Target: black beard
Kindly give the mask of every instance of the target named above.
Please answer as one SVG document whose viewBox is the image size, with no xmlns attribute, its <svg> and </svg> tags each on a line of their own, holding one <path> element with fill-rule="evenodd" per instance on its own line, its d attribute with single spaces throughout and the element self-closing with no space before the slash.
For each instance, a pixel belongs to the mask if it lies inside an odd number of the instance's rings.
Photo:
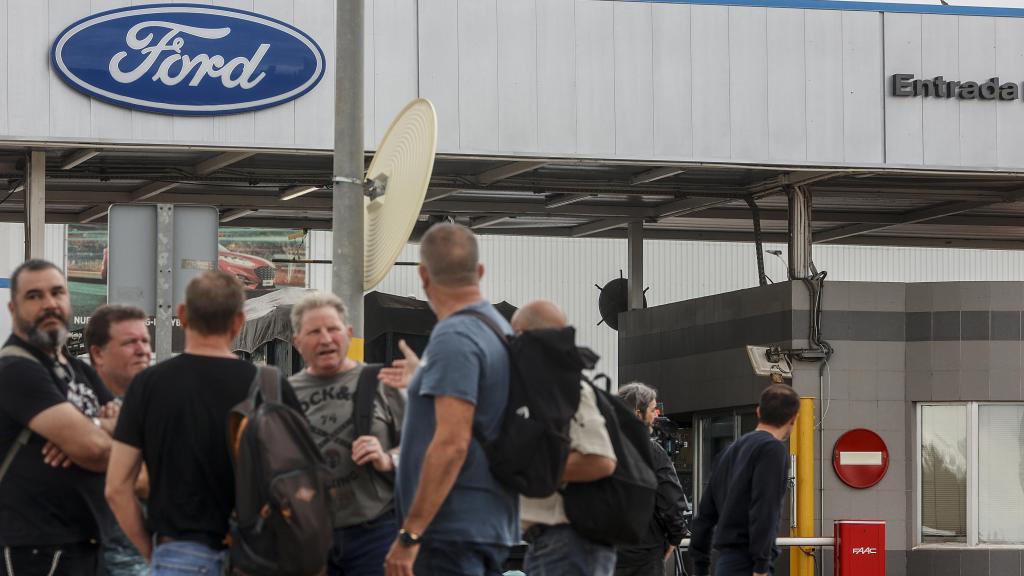
<svg viewBox="0 0 1024 576">
<path fill-rule="evenodd" d="M 21 327 L 26 334 L 29 343 L 41 350 L 49 352 L 56 351 L 65 344 L 69 336 L 67 324 L 65 319 L 56 315 L 48 314 L 34 324 L 23 323 Z M 45 330 L 39 329 L 39 324 L 50 316 L 60 320 L 64 323 L 55 329 Z"/>
</svg>

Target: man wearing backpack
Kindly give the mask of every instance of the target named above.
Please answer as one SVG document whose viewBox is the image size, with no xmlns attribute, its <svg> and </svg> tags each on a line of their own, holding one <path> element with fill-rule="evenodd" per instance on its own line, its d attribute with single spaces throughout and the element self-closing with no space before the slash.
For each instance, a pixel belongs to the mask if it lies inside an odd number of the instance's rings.
<svg viewBox="0 0 1024 576">
<path fill-rule="evenodd" d="M 578 533 L 572 526 L 566 514 L 562 495 L 557 492 L 546 498 L 521 498 L 521 519 L 526 540 L 531 543 L 524 560 L 524 567 L 529 576 L 611 576 L 614 572 L 616 555 L 614 547 L 593 541 Z M 606 426 L 606 421 L 598 409 L 595 391 L 588 385 L 581 382 L 579 406 L 570 426 L 570 452 L 563 476 L 564 481 L 576 483 L 594 481 L 613 475 L 616 465 L 616 457 Z M 538 300 L 526 304 L 512 316 L 511 326 L 517 334 L 529 330 L 559 329 L 568 325 L 565 315 L 555 303 L 544 300 Z"/>
<path fill-rule="evenodd" d="M 696 576 L 709 575 L 711 547 L 720 552 L 714 571 L 717 576 L 763 576 L 774 573 L 773 564 L 778 554 L 775 541 L 778 532 L 781 507 L 786 492 L 788 451 L 784 441 L 792 430 L 800 407 L 799 395 L 787 384 L 772 384 L 762 392 L 757 410 L 758 424 L 755 431 L 745 434 L 728 448 L 713 467 L 709 483 L 700 503 L 698 516 L 695 520 L 690 548 Z"/>
<path fill-rule="evenodd" d="M 401 393 L 392 387 L 378 385 L 377 371 L 347 357 L 353 329 L 346 324 L 346 308 L 341 299 L 330 293 L 311 293 L 292 307 L 291 318 L 295 344 L 307 367 L 290 379 L 310 424 L 316 442 L 331 469 L 332 513 L 335 543 L 328 560 L 328 575 L 333 576 L 359 576 L 384 575 L 384 558 L 399 528 L 394 508 L 395 466 L 405 401 Z M 367 403 L 358 401 L 362 394 L 373 394 Z"/>
<path fill-rule="evenodd" d="M 662 447 L 653 438 L 650 442 L 657 484 L 654 514 L 651 519 L 646 537 L 638 544 L 619 548 L 615 575 L 620 576 L 662 576 L 664 572 L 664 563 L 685 535 L 687 503 L 672 461 Z M 619 388 L 618 395 L 628 407 L 634 410 L 634 414 L 650 429 L 657 414 L 657 391 L 641 383 L 631 383 Z"/>
<path fill-rule="evenodd" d="M 125 534 L 151 565 L 153 575 L 180 574 L 182 570 L 218 574 L 223 570 L 230 515 L 235 507 L 235 476 L 227 439 L 229 412 L 247 397 L 258 368 L 233 356 L 231 345 L 245 323 L 243 287 L 235 277 L 221 271 L 208 271 L 192 280 L 187 286 L 185 303 L 176 310 L 185 332 L 185 353 L 140 372 L 129 387 L 116 428 L 107 479 L 106 496 Z M 150 489 L 146 523 L 133 490 L 143 461 L 149 471 Z M 298 411 L 300 406 L 292 388 L 283 378 L 279 379 L 282 402 Z"/>
<path fill-rule="evenodd" d="M 64 353 L 71 307 L 65 276 L 55 264 L 44 260 L 29 260 L 17 267 L 11 275 L 9 310 L 12 316 L 13 333 L 0 350 L 0 576 L 48 574 L 55 576 L 94 576 L 100 563 L 100 542 L 110 522 L 110 512 L 103 499 L 103 473 L 107 468 L 115 414 L 103 409 L 113 398 L 91 367 Z"/>
<path fill-rule="evenodd" d="M 474 427 L 487 442 L 496 439 L 508 398 L 510 362 L 502 341 L 482 320 L 467 314 L 455 314 L 463 310 L 477 311 L 511 334 L 511 327 L 482 296 L 479 284 L 484 271 L 478 260 L 477 242 L 473 233 L 461 225 L 437 224 L 422 237 L 419 273 L 427 297 L 438 321 L 408 390 L 408 401 L 398 471 L 397 502 L 402 525 L 386 558 L 387 576 L 476 575 L 498 573 L 512 546 L 519 541 L 518 498 L 491 474 L 484 448 L 474 438 Z"/>
</svg>

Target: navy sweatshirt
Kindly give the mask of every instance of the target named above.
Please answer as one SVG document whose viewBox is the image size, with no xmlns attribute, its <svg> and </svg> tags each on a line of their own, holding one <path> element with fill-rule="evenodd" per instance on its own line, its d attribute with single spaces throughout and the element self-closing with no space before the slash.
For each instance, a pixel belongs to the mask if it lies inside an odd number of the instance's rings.
<svg viewBox="0 0 1024 576">
<path fill-rule="evenodd" d="M 697 575 L 707 575 L 711 548 L 747 552 L 753 563 L 753 572 L 759 573 L 768 572 L 778 554 L 774 544 L 778 530 L 781 506 L 785 495 L 788 452 L 786 445 L 767 432 L 755 431 L 743 436 L 727 449 L 713 468 L 709 483 L 702 497 L 691 541 L 691 553 Z"/>
</svg>

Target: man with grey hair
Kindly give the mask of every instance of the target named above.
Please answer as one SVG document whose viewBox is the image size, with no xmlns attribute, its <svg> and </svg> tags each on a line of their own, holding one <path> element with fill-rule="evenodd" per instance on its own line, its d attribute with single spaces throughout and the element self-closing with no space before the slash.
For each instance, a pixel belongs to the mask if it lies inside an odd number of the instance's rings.
<svg viewBox="0 0 1024 576">
<path fill-rule="evenodd" d="M 652 439 L 651 445 L 655 471 L 658 482 L 654 514 L 649 525 L 648 532 L 641 543 L 626 547 L 620 547 L 617 551 L 616 576 L 663 576 L 664 564 L 686 532 L 686 521 L 687 503 L 673 464 L 665 450 Z M 658 415 L 656 390 L 642 383 L 633 382 L 619 388 L 618 395 L 628 407 L 633 409 L 636 416 L 650 428 Z"/>
<path fill-rule="evenodd" d="M 291 308 L 293 342 L 307 367 L 290 378 L 318 445 L 331 469 L 332 513 L 334 529 L 334 545 L 328 559 L 328 575 L 366 576 L 383 574 L 385 556 L 398 527 L 394 503 L 394 487 L 399 438 L 405 405 L 401 392 L 389 386 L 376 386 L 369 430 L 365 434 L 356 423 L 356 399 L 361 375 L 377 384 L 376 374 L 363 374 L 369 368 L 349 356 L 353 328 L 346 323 L 346 307 L 340 298 L 332 294 L 315 292 L 306 296 Z"/>
<path fill-rule="evenodd" d="M 493 442 L 498 434 L 509 393 L 510 360 L 502 340 L 488 324 L 509 335 L 512 330 L 505 320 L 483 296 L 479 285 L 485 269 L 479 260 L 476 238 L 468 228 L 453 224 L 436 224 L 421 238 L 420 278 L 430 305 L 439 319 L 408 389 L 408 408 L 398 476 L 397 499 L 402 525 L 387 557 L 387 576 L 418 576 L 498 573 L 512 546 L 519 541 L 517 495 L 498 482 L 489 469 L 486 453 L 479 441 Z"/>
<path fill-rule="evenodd" d="M 14 574 L 95 575 L 100 562 L 100 542 L 110 524 L 110 511 L 104 500 L 104 475 L 108 465 L 116 414 L 105 406 L 114 399 L 92 368 L 65 353 L 71 307 L 65 276 L 55 264 L 44 260 L 30 260 L 17 267 L 11 276 L 11 299 L 8 306 L 13 322 L 13 333 L 0 351 L 0 461 L 8 464 L 0 468 L 0 575 L 10 576 Z"/>
</svg>

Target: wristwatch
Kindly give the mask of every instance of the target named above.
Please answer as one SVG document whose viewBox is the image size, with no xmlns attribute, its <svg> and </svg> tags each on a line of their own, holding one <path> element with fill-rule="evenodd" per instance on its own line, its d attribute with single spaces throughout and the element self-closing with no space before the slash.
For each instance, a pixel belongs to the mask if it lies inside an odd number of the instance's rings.
<svg viewBox="0 0 1024 576">
<path fill-rule="evenodd" d="M 102 423 L 100 419 L 96 417 L 92 417 L 91 419 L 94 425 L 98 428 L 102 429 Z"/>
<path fill-rule="evenodd" d="M 421 535 L 408 531 L 403 528 L 399 530 L 398 539 L 399 543 L 406 547 L 412 547 L 420 544 L 422 539 Z"/>
</svg>

